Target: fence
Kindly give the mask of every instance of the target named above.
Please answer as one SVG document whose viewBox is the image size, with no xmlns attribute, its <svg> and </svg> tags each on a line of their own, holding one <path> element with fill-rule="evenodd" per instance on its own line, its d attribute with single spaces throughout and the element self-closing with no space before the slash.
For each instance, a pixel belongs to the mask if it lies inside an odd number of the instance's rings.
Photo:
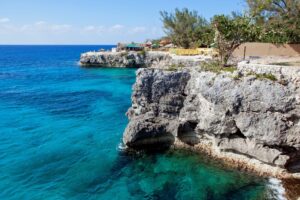
<svg viewBox="0 0 300 200">
<path fill-rule="evenodd" d="M 274 56 L 300 56 L 300 44 L 282 44 L 262 43 L 244 43 L 238 48 L 233 52 L 233 56 L 236 57 L 246 57 L 255 56 L 259 57 Z M 218 52 L 214 49 L 210 48 L 186 49 L 174 48 L 169 50 L 169 52 L 178 55 L 203 55 L 218 56 Z"/>
<path fill-rule="evenodd" d="M 282 44 L 262 43 L 244 43 L 246 44 L 242 44 L 239 48 L 234 51 L 233 56 L 238 57 L 244 57 L 257 56 L 261 57 L 266 56 L 300 56 L 300 44 Z"/>
</svg>

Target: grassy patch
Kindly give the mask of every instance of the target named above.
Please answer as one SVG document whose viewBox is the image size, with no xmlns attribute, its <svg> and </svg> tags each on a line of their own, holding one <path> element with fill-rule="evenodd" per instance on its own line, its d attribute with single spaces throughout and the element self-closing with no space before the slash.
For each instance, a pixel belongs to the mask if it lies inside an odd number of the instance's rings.
<svg viewBox="0 0 300 200">
<path fill-rule="evenodd" d="M 184 65 L 180 63 L 181 64 L 173 64 L 170 66 L 169 67 L 167 70 L 170 71 L 177 71 L 183 69 L 185 66 Z"/>
<path fill-rule="evenodd" d="M 239 74 L 237 74 L 231 77 L 235 80 L 241 80 L 239 79 L 243 77 Z"/>
<path fill-rule="evenodd" d="M 128 56 L 128 52 L 121 52 L 121 56 L 123 57 L 127 56 L 126 57 Z"/>
<path fill-rule="evenodd" d="M 268 79 L 272 81 L 277 81 L 277 78 L 272 74 L 258 74 L 257 73 L 256 78 L 261 79 Z"/>
<path fill-rule="evenodd" d="M 227 67 L 222 66 L 219 62 L 206 62 L 202 64 L 201 69 L 205 71 L 208 71 L 213 72 L 218 74 L 222 72 L 230 72 L 230 73 L 234 72 L 237 68 L 234 66 L 225 66 Z"/>
<path fill-rule="evenodd" d="M 253 72 L 247 74 L 248 76 L 252 75 L 256 77 L 258 79 L 267 79 L 273 81 L 277 81 L 277 79 L 274 75 L 269 73 L 270 74 L 257 74 Z"/>
<path fill-rule="evenodd" d="M 146 55 L 146 51 L 144 50 L 140 51 L 137 53 L 137 54 L 143 57 L 147 56 Z"/>
<path fill-rule="evenodd" d="M 293 64 L 288 62 L 280 62 L 276 63 L 270 63 L 270 65 L 274 65 L 285 66 L 293 66 Z"/>
<path fill-rule="evenodd" d="M 300 66 L 300 62 L 296 61 L 298 62 L 285 62 L 271 63 L 269 64 L 271 65 L 286 66 Z"/>
</svg>

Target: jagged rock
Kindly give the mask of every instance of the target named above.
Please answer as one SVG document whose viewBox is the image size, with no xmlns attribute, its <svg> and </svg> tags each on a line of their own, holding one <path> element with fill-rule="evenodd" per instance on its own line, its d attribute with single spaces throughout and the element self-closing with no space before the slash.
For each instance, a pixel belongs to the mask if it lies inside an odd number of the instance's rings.
<svg viewBox="0 0 300 200">
<path fill-rule="evenodd" d="M 144 146 L 148 146 L 151 144 L 156 145 L 156 149 L 162 146 L 169 146 L 173 144 L 178 123 L 177 120 L 171 120 L 173 119 L 177 119 L 185 98 L 184 93 L 185 86 L 190 78 L 190 74 L 187 72 L 166 72 L 159 70 L 152 69 L 150 70 L 138 70 L 137 73 L 138 78 L 136 83 L 134 86 L 134 90 L 132 96 L 132 106 L 127 113 L 127 115 L 131 121 L 130 122 L 126 129 L 126 133 L 123 138 L 123 141 L 127 146 L 134 147 L 138 146 L 138 148 L 142 147 L 142 144 L 147 144 Z"/>
<path fill-rule="evenodd" d="M 137 73 L 137 78 L 132 97 L 132 106 L 127 113 L 130 121 L 125 131 L 123 141 L 128 147 L 135 148 L 169 146 L 178 140 L 188 145 L 193 146 L 208 140 L 219 152 L 230 152 L 249 157 L 270 165 L 285 168 L 292 172 L 300 172 L 300 95 L 299 82 L 295 81 L 294 73 L 285 73 L 283 77 L 291 81 L 287 84 L 282 84 L 278 81 L 247 76 L 243 69 L 238 72 L 244 75 L 238 79 L 233 78 L 233 74 L 227 73 L 216 74 L 211 72 L 198 71 L 193 69 L 174 72 L 150 69 L 139 69 Z"/>
<path fill-rule="evenodd" d="M 160 149 L 171 146 L 174 142 L 175 138 L 176 137 L 172 134 L 175 130 L 169 127 L 172 127 L 172 122 L 165 119 L 155 119 L 158 121 L 154 121 L 153 118 L 145 120 L 146 119 L 140 119 L 132 120 L 128 125 L 126 130 L 127 134 L 124 136 L 123 141 L 127 146 L 137 149 L 149 149 L 153 148 L 156 149 Z"/>
<path fill-rule="evenodd" d="M 167 68 L 173 66 L 173 67 L 190 66 L 197 66 L 202 62 L 210 59 L 209 57 L 201 56 L 188 57 L 172 55 L 166 52 L 137 52 L 131 51 L 133 52 L 88 52 L 82 54 L 80 60 L 80 64 L 84 66 L 89 66 L 112 67 L 126 67 L 139 68 L 143 67 L 156 68 Z"/>
</svg>

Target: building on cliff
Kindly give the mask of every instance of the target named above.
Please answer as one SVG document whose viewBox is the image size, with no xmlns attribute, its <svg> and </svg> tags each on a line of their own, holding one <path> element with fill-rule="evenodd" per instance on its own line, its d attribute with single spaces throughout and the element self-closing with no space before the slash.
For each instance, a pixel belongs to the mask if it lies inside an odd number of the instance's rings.
<svg viewBox="0 0 300 200">
<path fill-rule="evenodd" d="M 137 43 L 135 43 L 133 42 L 128 44 L 118 43 L 117 47 L 117 51 L 140 51 L 144 49 L 144 45 Z"/>
</svg>

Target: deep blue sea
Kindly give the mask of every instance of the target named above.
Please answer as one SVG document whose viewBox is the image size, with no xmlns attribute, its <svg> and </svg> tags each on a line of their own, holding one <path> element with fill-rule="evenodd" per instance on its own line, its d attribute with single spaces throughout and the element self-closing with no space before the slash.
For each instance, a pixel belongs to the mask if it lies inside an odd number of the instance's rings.
<svg viewBox="0 0 300 200">
<path fill-rule="evenodd" d="M 61 200 L 65 199 L 80 200 L 113 199 L 152 200 L 156 199 L 209 200 L 250 200 L 265 199 L 270 192 L 269 181 L 247 174 L 224 168 L 220 164 L 207 160 L 204 156 L 183 151 L 172 151 L 164 153 L 128 155 L 119 149 L 123 132 L 128 121 L 125 114 L 131 103 L 130 97 L 132 86 L 135 80 L 135 69 L 99 68 L 83 68 L 77 65 L 82 52 L 104 48 L 111 48 L 111 46 L 0 46 L 0 200 Z"/>
</svg>

